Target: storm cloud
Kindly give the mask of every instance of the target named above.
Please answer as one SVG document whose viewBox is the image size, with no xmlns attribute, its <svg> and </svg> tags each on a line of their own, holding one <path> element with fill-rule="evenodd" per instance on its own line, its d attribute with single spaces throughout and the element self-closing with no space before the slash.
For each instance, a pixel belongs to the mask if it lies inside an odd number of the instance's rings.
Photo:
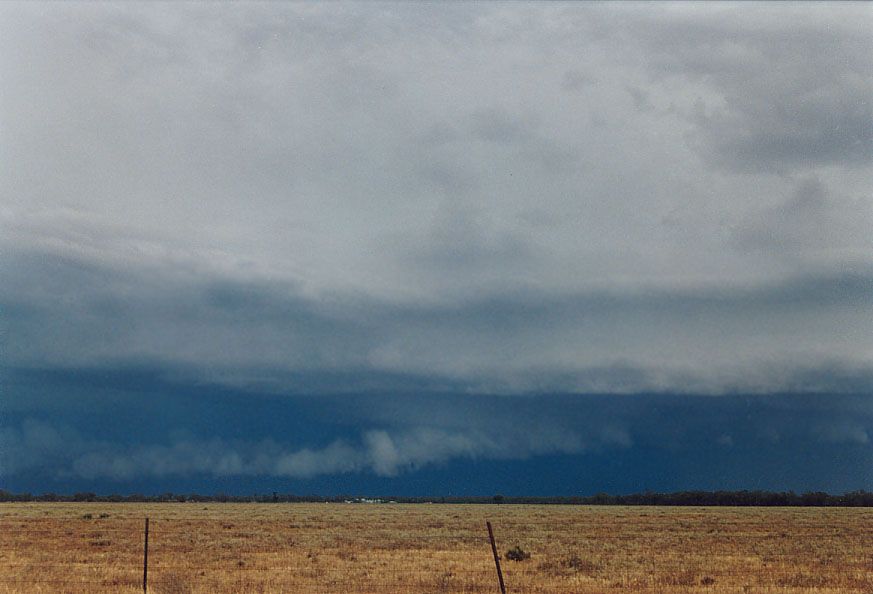
<svg viewBox="0 0 873 594">
<path fill-rule="evenodd" d="M 320 4 L 3 4 L 0 9 L 0 332 L 2 373 L 149 373 L 175 385 L 245 390 L 256 398 L 374 394 L 388 402 L 398 393 L 421 393 L 443 403 L 447 395 L 652 394 L 670 395 L 871 394 L 873 374 L 873 10 L 866 4 Z M 321 441 L 270 442 L 271 437 L 207 435 L 135 444 L 58 434 L 64 423 L 8 426 L 8 443 L 80 442 L 80 458 L 63 463 L 82 477 L 130 476 L 144 472 L 303 476 L 365 472 L 389 476 L 455 459 L 499 458 L 508 445 L 475 428 L 433 427 L 416 417 L 387 429 L 357 418 L 352 433 Z M 560 434 L 556 443 L 519 445 L 518 457 L 586 452 L 592 432 L 551 424 L 531 435 Z M 868 444 L 869 427 L 841 420 L 805 433 L 832 444 Z M 39 398 L 49 411 L 79 397 L 64 388 Z M 636 443 L 620 426 L 611 433 L 616 443 Z M 20 455 L 51 457 L 51 446 Z M 721 448 L 738 442 L 724 433 Z"/>
<path fill-rule="evenodd" d="M 152 374 L 117 372 L 108 380 L 103 372 L 77 373 L 13 372 L 11 376 L 14 396 L 0 436 L 6 485 L 57 490 L 101 487 L 106 490 L 217 489 L 229 488 L 290 489 L 300 492 L 427 493 L 426 483 L 438 492 L 491 493 L 496 488 L 523 493 L 569 493 L 614 487 L 624 491 L 651 488 L 719 488 L 838 489 L 869 488 L 873 410 L 868 395 L 809 394 L 703 397 L 696 395 L 579 395 L 498 396 L 394 391 L 362 395 L 269 397 L 230 389 L 199 388 L 158 379 Z M 77 402 L 66 411 L 50 395 L 63 390 Z M 108 387 L 114 384 L 125 387 L 123 395 Z"/>
</svg>

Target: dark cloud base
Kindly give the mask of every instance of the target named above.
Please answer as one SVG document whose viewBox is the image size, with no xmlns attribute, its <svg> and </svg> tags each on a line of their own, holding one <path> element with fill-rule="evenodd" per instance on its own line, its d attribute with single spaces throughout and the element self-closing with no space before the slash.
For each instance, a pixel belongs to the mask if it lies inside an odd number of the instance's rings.
<svg viewBox="0 0 873 594">
<path fill-rule="evenodd" d="M 14 491 L 47 492 L 158 493 L 163 491 L 243 494 L 278 491 L 305 494 L 487 495 L 499 492 L 511 495 L 566 495 L 653 490 L 718 489 L 824 490 L 834 492 L 873 488 L 873 458 L 869 438 L 873 430 L 873 396 L 866 394 L 733 396 L 540 394 L 535 396 L 499 396 L 451 393 L 375 393 L 335 396 L 276 396 L 168 381 L 152 370 L 116 371 L 6 370 L 3 375 L 6 408 L 2 424 L 2 488 Z M 312 473 L 310 462 L 328 466 Z M 228 465 L 231 453 L 243 461 Z M 88 466 L 88 459 L 103 465 L 96 469 Z"/>
<path fill-rule="evenodd" d="M 784 5 L 462 4 L 447 6 L 271 3 L 186 5 L 0 3 L 2 81 L 0 155 L 0 487 L 16 490 L 185 491 L 441 494 L 566 494 L 697 488 L 850 489 L 871 487 L 873 244 L 870 181 L 873 177 L 873 12 L 859 4 Z"/>
<path fill-rule="evenodd" d="M 649 391 L 717 394 L 743 392 L 858 392 L 873 384 L 866 348 L 873 294 L 873 269 L 865 265 L 774 281 L 767 285 L 621 292 L 598 291 L 552 294 L 520 287 L 455 303 L 396 304 L 353 293 L 310 296 L 292 283 L 243 280 L 212 273 L 102 265 L 35 251 L 7 254 L 0 266 L 7 283 L 0 286 L 0 329 L 7 338 L 3 362 L 12 368 L 159 368 L 190 383 L 206 382 L 293 394 L 366 391 L 583 392 L 635 393 Z"/>
</svg>

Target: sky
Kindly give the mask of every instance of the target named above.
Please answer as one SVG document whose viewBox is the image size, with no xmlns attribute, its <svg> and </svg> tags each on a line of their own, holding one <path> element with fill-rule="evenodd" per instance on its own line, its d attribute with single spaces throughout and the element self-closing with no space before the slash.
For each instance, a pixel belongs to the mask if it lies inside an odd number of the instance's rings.
<svg viewBox="0 0 873 594">
<path fill-rule="evenodd" d="M 702 488 L 844 491 L 873 488 L 873 7 L 865 3 L 185 3 L 9 3 L 0 6 L 0 488 L 16 491 L 179 492 L 441 495 L 566 495 Z"/>
</svg>

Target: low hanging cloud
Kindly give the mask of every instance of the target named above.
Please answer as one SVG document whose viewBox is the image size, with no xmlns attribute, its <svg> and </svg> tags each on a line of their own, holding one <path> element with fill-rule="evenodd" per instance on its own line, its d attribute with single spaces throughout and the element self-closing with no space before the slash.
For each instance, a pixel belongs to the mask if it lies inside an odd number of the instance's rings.
<svg viewBox="0 0 873 594">
<path fill-rule="evenodd" d="M 425 427 L 396 430 L 367 430 L 355 441 L 338 439 L 321 448 L 306 447 L 290 450 L 271 439 L 258 442 L 227 441 L 220 439 L 178 438 L 168 444 L 129 445 L 88 440 L 70 429 L 60 430 L 48 423 L 29 419 L 16 428 L 6 427 L 0 435 L 0 442 L 5 448 L 3 476 L 50 467 L 62 478 L 107 479 L 118 481 L 201 475 L 213 477 L 264 476 L 304 479 L 322 475 L 369 473 L 386 478 L 459 459 L 523 459 L 538 455 L 579 453 L 587 447 L 580 435 L 554 427 L 545 432 L 535 431 L 509 437 L 481 431 L 462 431 Z M 589 439 L 588 446 L 628 447 L 631 439 L 620 428 L 612 427 Z"/>
<path fill-rule="evenodd" d="M 715 399 L 690 396 L 511 396 L 471 398 L 456 394 L 441 401 L 424 394 L 400 397 L 395 394 L 320 398 L 319 415 L 307 417 L 304 425 L 316 424 L 317 433 L 296 435 L 292 428 L 284 433 L 244 419 L 226 402 L 206 421 L 172 414 L 173 419 L 154 417 L 149 428 L 137 434 L 94 432 L 87 429 L 139 419 L 142 410 L 123 410 L 122 418 L 108 405 L 116 396 L 107 391 L 105 406 L 95 407 L 88 421 L 72 427 L 65 415 L 34 417 L 7 416 L 0 430 L 0 475 L 15 485 L 25 477 L 40 477 L 45 490 L 61 484 L 101 485 L 110 492 L 117 485 L 189 483 L 220 485 L 226 480 L 284 479 L 297 486 L 326 477 L 346 477 L 352 480 L 399 477 L 458 467 L 458 462 L 486 462 L 490 469 L 511 461 L 570 460 L 582 470 L 597 460 L 653 456 L 668 474 L 686 459 L 704 460 L 711 457 L 734 467 L 739 485 L 749 486 L 773 471 L 768 462 L 787 457 L 798 477 L 806 473 L 806 455 L 843 456 L 846 463 L 839 472 L 841 485 L 864 487 L 869 484 L 870 436 L 873 429 L 873 406 L 868 395 L 829 395 L 729 396 Z M 273 405 L 262 416 L 284 416 L 290 427 L 311 397 L 280 399 L 284 410 Z M 159 409 L 172 409 L 176 395 L 162 395 L 165 384 L 150 395 Z M 252 394 L 236 393 L 237 404 L 252 410 Z M 720 479 L 723 469 L 717 465 L 704 471 Z M 757 465 L 754 475 L 748 475 L 748 464 Z M 619 467 L 608 472 L 626 473 Z"/>
</svg>

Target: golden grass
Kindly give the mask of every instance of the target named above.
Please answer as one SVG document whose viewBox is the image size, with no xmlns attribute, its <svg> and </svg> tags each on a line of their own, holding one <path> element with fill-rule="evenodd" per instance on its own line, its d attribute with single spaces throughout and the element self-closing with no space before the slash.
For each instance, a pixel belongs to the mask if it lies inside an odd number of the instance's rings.
<svg viewBox="0 0 873 594">
<path fill-rule="evenodd" d="M 485 519 L 493 521 L 509 593 L 599 594 L 612 592 L 681 593 L 873 593 L 873 510 L 821 508 L 702 508 L 353 504 L 18 504 L 0 504 L 0 593 L 141 593 L 143 517 L 150 516 L 149 591 L 158 594 L 328 593 L 498 593 Z M 517 546 L 532 556 L 516 563 L 505 558 L 505 551 Z"/>
</svg>

